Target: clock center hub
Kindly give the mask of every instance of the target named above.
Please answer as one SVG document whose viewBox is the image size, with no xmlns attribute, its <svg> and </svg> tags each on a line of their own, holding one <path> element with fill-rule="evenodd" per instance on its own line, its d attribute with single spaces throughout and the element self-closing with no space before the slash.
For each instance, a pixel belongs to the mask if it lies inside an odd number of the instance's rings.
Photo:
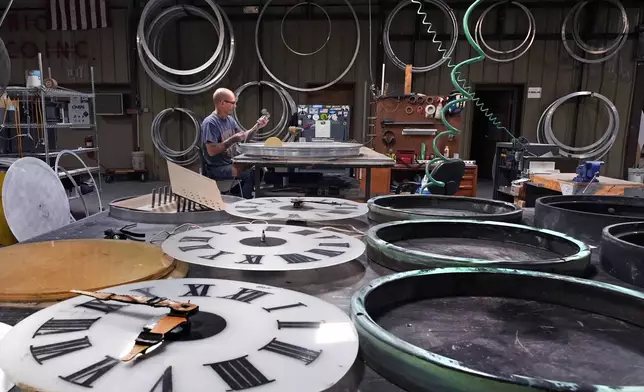
<svg viewBox="0 0 644 392">
<path fill-rule="evenodd" d="M 199 311 L 198 313 L 190 317 L 190 327 L 181 331 L 168 334 L 168 340 L 186 341 L 190 341 L 206 339 L 214 336 L 222 332 L 226 328 L 227 324 L 226 320 L 222 317 L 216 314 L 202 311 Z"/>
<path fill-rule="evenodd" d="M 292 205 L 288 205 L 280 207 L 281 210 L 290 211 L 307 211 L 314 210 L 315 208 L 305 205 L 296 206 Z"/>
<path fill-rule="evenodd" d="M 283 245 L 287 243 L 285 239 L 273 237 L 252 237 L 248 238 L 245 238 L 239 241 L 242 245 L 257 247 L 273 247 Z"/>
</svg>

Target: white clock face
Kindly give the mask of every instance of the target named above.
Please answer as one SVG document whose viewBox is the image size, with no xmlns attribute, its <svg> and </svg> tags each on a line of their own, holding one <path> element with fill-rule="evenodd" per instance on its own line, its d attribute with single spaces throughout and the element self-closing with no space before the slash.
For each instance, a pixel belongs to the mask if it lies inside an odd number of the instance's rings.
<svg viewBox="0 0 644 392">
<path fill-rule="evenodd" d="M 331 198 L 309 197 L 298 198 L 288 197 L 275 197 L 271 198 L 264 198 L 250 199 L 228 204 L 225 211 L 232 215 L 248 219 L 267 220 L 265 221 L 284 220 L 325 221 L 355 218 L 364 215 L 368 212 L 368 208 L 366 204 L 343 199 Z M 299 205 L 295 205 L 294 201 L 304 201 Z"/>
<path fill-rule="evenodd" d="M 360 239 L 339 233 L 298 226 L 256 223 L 252 224 L 227 225 L 213 226 L 181 233 L 168 238 L 162 245 L 163 252 L 176 259 L 190 263 L 225 269 L 265 271 L 283 271 L 302 270 L 327 267 L 351 261 L 361 256 L 367 247 Z"/>
<path fill-rule="evenodd" d="M 3 371 L 1 369 L 0 372 L 0 391 L 5 392 L 6 392 L 12 389 L 13 385 L 6 377 Z M 3 323 L 0 323 L 0 341 L 3 339 L 6 334 L 11 328 L 12 327 L 8 325 Z"/>
<path fill-rule="evenodd" d="M 348 316 L 338 308 L 314 297 L 288 290 L 236 281 L 208 279 L 178 279 L 142 282 L 102 291 L 163 297 L 180 301 L 189 301 L 200 306 L 199 313 L 191 317 L 191 331 L 174 341 L 167 341 L 150 354 L 129 362 L 118 360 L 129 351 L 144 326 L 168 313 L 167 308 L 153 308 L 142 305 L 98 300 L 83 296 L 73 298 L 39 311 L 17 324 L 0 344 L 0 366 L 16 384 L 48 392 L 86 391 L 115 392 L 225 392 L 230 391 L 285 392 L 323 391 L 334 385 L 348 372 L 356 357 L 358 348 L 357 333 Z"/>
</svg>

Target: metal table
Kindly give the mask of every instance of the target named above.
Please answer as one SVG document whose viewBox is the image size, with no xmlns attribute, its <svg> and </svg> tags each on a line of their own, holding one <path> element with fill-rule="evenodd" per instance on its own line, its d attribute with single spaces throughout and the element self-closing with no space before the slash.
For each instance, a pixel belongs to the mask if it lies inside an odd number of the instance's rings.
<svg viewBox="0 0 644 392">
<path fill-rule="evenodd" d="M 371 177 L 371 168 L 390 168 L 395 166 L 395 161 L 391 158 L 386 156 L 366 147 L 360 147 L 360 156 L 351 158 L 336 158 L 307 160 L 287 158 L 270 158 L 251 156 L 244 154 L 239 155 L 233 158 L 233 165 L 242 166 L 255 166 L 271 168 L 281 167 L 294 168 L 321 169 L 338 168 L 363 168 L 366 170 L 365 181 L 365 202 L 370 199 Z M 254 181 L 255 189 L 255 197 L 259 197 L 260 193 L 261 174 L 259 170 L 255 170 L 255 177 Z"/>
<path fill-rule="evenodd" d="M 391 270 L 369 262 L 364 254 L 359 259 L 336 268 L 308 272 L 304 275 L 294 275 L 279 273 L 272 274 L 242 273 L 191 265 L 188 277 L 199 278 L 233 279 L 259 283 L 295 290 L 314 296 L 337 306 L 346 312 L 350 313 L 350 299 L 355 292 L 372 280 L 380 276 L 391 274 Z M 117 229 L 132 222 L 121 221 L 110 217 L 106 211 L 78 221 L 56 231 L 31 239 L 30 242 L 67 239 L 103 238 L 105 229 Z M 357 372 L 355 377 L 358 386 L 351 391 L 387 392 L 404 391 L 365 366 L 359 358 L 351 371 Z M 37 306 L 31 308 L 19 307 L 6 307 L 0 305 L 0 321 L 12 325 L 37 310 Z M 177 225 L 139 224 L 130 230 L 146 233 L 146 241 L 153 235 L 163 230 L 172 230 Z M 603 272 L 599 267 L 598 254 L 593 254 L 593 264 L 598 266 L 599 272 L 594 279 L 637 289 L 637 288 L 621 282 Z M 399 331 L 398 336 L 411 339 L 418 335 L 419 331 L 411 327 L 418 318 L 419 314 L 410 315 L 402 322 L 409 323 L 404 332 Z M 455 336 L 462 335 L 462 329 L 475 331 L 477 327 L 475 320 L 462 320 L 461 324 L 453 326 Z M 345 220 L 341 224 L 350 224 L 363 232 L 371 225 L 364 216 L 361 220 Z M 524 224 L 531 224 L 533 220 L 533 209 L 525 209 L 524 214 Z M 423 318 L 431 319 L 431 310 L 423 310 Z M 239 221 L 232 216 L 229 222 Z M 606 360 L 610 360 L 608 352 Z M 158 246 L 161 242 L 155 242 Z"/>
</svg>

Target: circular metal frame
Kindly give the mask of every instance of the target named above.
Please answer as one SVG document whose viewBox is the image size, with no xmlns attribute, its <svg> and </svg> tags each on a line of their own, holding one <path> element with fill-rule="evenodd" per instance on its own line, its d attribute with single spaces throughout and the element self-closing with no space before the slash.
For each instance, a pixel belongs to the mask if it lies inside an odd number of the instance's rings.
<svg viewBox="0 0 644 392">
<path fill-rule="evenodd" d="M 589 266 L 591 253 L 590 248 L 582 242 L 558 232 L 510 223 L 457 219 L 453 220 L 441 219 L 421 220 L 388 222 L 371 227 L 365 237 L 367 244 L 367 254 L 370 259 L 383 266 L 395 271 L 431 268 L 456 267 L 470 267 L 475 266 L 523 269 L 583 276 Z M 526 245 L 558 254 L 558 257 L 547 259 L 517 260 L 490 260 L 471 257 L 459 257 L 410 249 L 396 245 L 394 241 L 417 238 L 438 238 L 447 237 L 472 238 L 496 241 L 509 244 L 522 242 Z"/>
<path fill-rule="evenodd" d="M 217 25 L 212 24 L 218 32 L 218 44 L 213 54 L 205 63 L 198 67 L 186 70 L 177 69 L 167 66 L 157 59 L 150 49 L 147 42 L 145 31 L 145 27 L 148 16 L 154 11 L 162 6 L 167 1 L 151 1 L 147 3 L 141 13 L 139 23 L 137 29 L 137 42 L 143 50 L 149 60 L 157 67 L 167 72 L 175 75 L 184 76 L 193 75 L 203 71 L 210 67 L 218 58 L 224 46 L 224 23 L 222 17 L 222 13 L 217 5 L 211 0 L 204 0 L 211 8 L 217 19 Z M 203 17 L 202 13 L 196 13 L 195 15 Z M 210 21 L 209 17 L 204 19 Z"/>
<path fill-rule="evenodd" d="M 635 285 L 640 287 L 644 287 L 644 241 L 644 222 L 631 222 L 608 226 L 603 229 L 600 250 L 600 257 L 602 268 L 609 274 L 627 283 Z"/>
<path fill-rule="evenodd" d="M 496 62 L 500 62 L 502 63 L 514 61 L 524 55 L 531 47 L 534 41 L 536 34 L 536 22 L 533 15 L 528 8 L 519 2 L 513 1 L 511 3 L 523 10 L 528 19 L 529 23 L 528 33 L 521 44 L 515 48 L 507 51 L 496 50 L 490 46 L 485 40 L 482 33 L 482 27 L 484 19 L 491 10 L 498 6 L 507 3 L 504 1 L 500 1 L 490 5 L 487 9 L 485 9 L 477 21 L 475 28 L 475 35 L 474 35 L 476 43 L 484 47 L 489 51 L 496 54 L 504 55 L 508 55 L 518 51 L 525 46 L 525 47 L 518 55 L 504 59 L 496 58 L 485 53 L 486 58 Z"/>
<path fill-rule="evenodd" d="M 560 232 L 592 244 L 598 244 L 601 240 L 602 231 L 605 227 L 620 223 L 644 221 L 644 199 L 629 197 L 582 195 L 555 195 L 542 197 L 536 200 L 534 214 L 534 226 Z"/>
<path fill-rule="evenodd" d="M 592 47 L 582 41 L 577 28 L 577 23 L 581 9 L 586 6 L 589 0 L 585 0 L 576 4 L 566 15 L 562 24 L 561 31 L 561 37 L 565 50 L 577 61 L 589 64 L 595 64 L 603 62 L 615 56 L 623 47 L 627 43 L 629 29 L 628 14 L 619 0 L 603 0 L 612 4 L 620 10 L 622 17 L 622 31 L 618 38 L 613 43 L 602 49 Z M 572 29 L 575 42 L 582 50 L 589 54 L 604 54 L 611 51 L 608 55 L 600 58 L 590 59 L 582 57 L 574 53 L 566 37 L 566 29 L 571 16 L 574 16 Z"/>
<path fill-rule="evenodd" d="M 393 305 L 426 299 L 462 296 L 491 297 L 501 297 L 544 302 L 595 313 L 644 327 L 641 310 L 644 305 L 644 293 L 609 284 L 565 276 L 530 271 L 484 268 L 446 268 L 432 270 L 412 271 L 385 276 L 372 281 L 353 296 L 351 302 L 351 316 L 360 337 L 361 352 L 369 366 L 392 382 L 406 389 L 417 391 L 471 392 L 474 384 L 477 391 L 510 391 L 517 392 L 540 391 L 566 392 L 575 391 L 594 391 L 611 392 L 639 390 L 643 387 L 626 386 L 584 385 L 521 375 L 504 375 L 490 374 L 469 367 L 463 363 L 413 345 L 388 332 L 374 320 Z"/>
<path fill-rule="evenodd" d="M 353 66 L 357 58 L 360 47 L 361 40 L 360 25 L 359 20 L 354 8 L 349 0 L 343 0 L 349 8 L 355 22 L 356 32 L 357 35 L 356 40 L 355 51 L 349 64 L 345 70 L 334 80 L 322 86 L 311 88 L 304 88 L 290 85 L 276 77 L 269 69 L 262 56 L 259 44 L 259 28 L 264 14 L 272 2 L 274 0 L 268 0 L 264 5 L 258 16 L 255 31 L 255 47 L 258 58 L 262 67 L 266 73 L 280 85 L 291 90 L 302 92 L 311 92 L 323 90 L 333 85 L 342 79 L 350 70 Z"/>
<path fill-rule="evenodd" d="M 287 49 L 293 53 L 300 56 L 308 56 L 313 55 L 325 48 L 329 41 L 331 36 L 332 30 L 331 18 L 324 8 L 318 4 L 306 1 L 294 5 L 288 9 L 282 19 L 280 28 L 281 36 L 282 41 Z M 284 23 L 287 17 L 292 10 L 303 5 L 310 5 L 314 6 L 318 8 L 323 12 L 326 17 L 328 21 L 329 30 L 325 41 L 320 48 L 312 52 L 306 53 L 297 51 L 291 48 L 287 43 L 284 34 Z"/>
<path fill-rule="evenodd" d="M 362 145 L 357 143 L 329 142 L 310 142 L 306 143 L 294 142 L 286 143 L 279 147 L 272 147 L 264 146 L 264 143 L 249 143 L 239 144 L 239 149 L 241 153 L 251 156 L 258 156 L 280 158 L 325 158 L 329 159 L 334 158 L 354 157 L 360 155 L 360 149 Z"/>
<path fill-rule="evenodd" d="M 290 94 L 280 86 L 274 83 L 267 81 L 253 81 L 244 84 L 237 89 L 234 93 L 237 98 L 241 95 L 243 91 L 252 86 L 259 86 L 264 85 L 273 89 L 280 99 L 282 106 L 282 115 L 278 123 L 269 131 L 262 132 L 262 130 L 255 132 L 251 135 L 252 140 L 261 140 L 270 137 L 279 137 L 280 134 L 285 133 L 280 139 L 285 140 L 289 140 L 291 134 L 287 131 L 287 127 L 292 115 L 297 112 L 297 106 L 294 100 Z M 246 131 L 248 130 L 242 126 L 237 115 L 237 107 L 234 107 L 232 115 L 241 130 Z"/>
<path fill-rule="evenodd" d="M 164 213 L 152 211 L 147 211 L 127 208 L 113 205 L 113 203 L 124 201 L 133 197 L 124 197 L 113 201 L 110 205 L 109 216 L 113 218 L 125 221 L 150 224 L 176 224 L 193 223 L 197 224 L 208 223 L 216 223 L 230 221 L 231 219 L 230 215 L 223 211 L 206 210 L 200 211 L 181 211 L 173 213 Z M 243 198 L 226 195 L 222 195 L 222 198 L 225 203 L 234 203 L 243 200 Z"/>
<path fill-rule="evenodd" d="M 196 162 L 199 157 L 199 149 L 198 145 L 200 141 L 201 131 L 201 122 L 193 112 L 187 109 L 181 108 L 167 108 L 158 113 L 153 120 L 151 126 L 151 138 L 155 147 L 165 159 L 174 163 L 182 165 L 188 165 Z M 190 145 L 183 150 L 179 151 L 169 148 L 161 138 L 161 127 L 164 120 L 167 115 L 175 111 L 187 115 L 193 123 L 195 131 L 195 135 L 193 140 Z M 177 158 L 188 156 L 191 152 L 192 156 L 182 160 Z"/>
<path fill-rule="evenodd" d="M 426 66 L 412 66 L 412 73 L 418 73 L 427 72 L 439 67 L 448 60 L 455 49 L 458 39 L 458 22 L 452 9 L 442 0 L 424 0 L 425 3 L 433 4 L 446 14 L 452 25 L 452 35 L 449 49 L 443 55 L 441 59 L 434 63 Z M 406 64 L 396 56 L 391 45 L 390 36 L 390 29 L 394 18 L 404 7 L 412 3 L 408 0 L 402 0 L 391 12 L 386 19 L 383 31 L 383 44 L 385 52 L 393 64 L 401 70 L 405 70 Z M 431 31 L 431 23 L 427 29 Z"/>
<path fill-rule="evenodd" d="M 209 74 L 197 82 L 185 84 L 181 84 L 169 79 L 154 69 L 154 64 L 148 64 L 145 54 L 137 36 L 137 51 L 141 64 L 145 71 L 152 80 L 160 86 L 167 90 L 180 94 L 198 94 L 212 89 L 214 85 L 220 82 L 229 71 L 233 61 L 236 47 L 233 28 L 231 23 L 225 12 L 219 7 L 219 11 L 223 17 L 229 32 L 229 46 L 224 48 L 224 54 L 218 58 L 216 64 L 211 70 Z M 192 5 L 176 5 L 167 8 L 151 21 L 145 33 L 145 38 L 152 41 L 151 43 L 154 48 L 154 52 L 158 53 L 162 46 L 159 37 L 161 36 L 160 32 L 166 24 L 180 17 L 188 15 L 187 12 L 198 15 L 209 21 L 215 28 L 218 35 L 224 35 L 225 31 L 220 30 L 213 16 L 204 10 Z"/>
<path fill-rule="evenodd" d="M 548 143 L 557 145 L 560 149 L 560 154 L 569 157 L 581 159 L 600 159 L 608 153 L 612 147 L 617 137 L 619 130 L 619 114 L 614 104 L 606 97 L 598 93 L 587 91 L 579 91 L 563 96 L 552 103 L 542 114 L 539 120 L 537 128 L 538 132 L 537 136 L 539 143 L 545 139 Z M 595 97 L 599 99 L 603 102 L 609 118 L 609 123 L 604 135 L 592 144 L 582 147 L 575 147 L 569 146 L 558 140 L 555 135 L 552 127 L 553 117 L 556 110 L 566 101 L 578 97 Z"/>
<path fill-rule="evenodd" d="M 498 221 L 520 223 L 522 218 L 522 209 L 511 203 L 481 198 L 444 196 L 438 195 L 384 195 L 369 199 L 367 203 L 369 209 L 368 218 L 373 221 L 380 223 L 398 220 L 443 219 L 462 219 L 475 220 Z M 453 210 L 464 211 L 464 214 L 441 214 L 441 210 Z M 436 213 L 409 210 L 410 209 L 432 208 Z"/>
</svg>

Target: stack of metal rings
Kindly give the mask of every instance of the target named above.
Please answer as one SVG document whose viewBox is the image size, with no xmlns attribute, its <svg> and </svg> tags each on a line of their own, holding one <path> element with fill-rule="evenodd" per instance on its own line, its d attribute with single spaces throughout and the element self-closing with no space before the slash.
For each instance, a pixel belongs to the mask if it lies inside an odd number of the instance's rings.
<svg viewBox="0 0 644 392">
<path fill-rule="evenodd" d="M 619 129 L 619 114 L 614 104 L 607 98 L 601 94 L 588 91 L 579 91 L 563 96 L 555 101 L 544 111 L 539 120 L 537 127 L 537 138 L 539 143 L 545 143 L 554 144 L 559 147 L 561 155 L 573 158 L 598 160 L 607 154 L 616 140 Z M 609 124 L 605 132 L 599 140 L 587 146 L 581 147 L 574 147 L 566 145 L 555 137 L 552 125 L 554 112 L 567 100 L 576 97 L 592 97 L 600 99 L 603 103 L 608 115 Z"/>
<path fill-rule="evenodd" d="M 210 90 L 222 80 L 229 71 L 233 61 L 235 49 L 235 42 L 232 25 L 225 13 L 213 0 L 205 0 L 212 10 L 214 15 L 198 7 L 191 5 L 174 5 L 164 8 L 169 0 L 152 0 L 147 3 L 142 12 L 137 31 L 137 49 L 141 64 L 147 74 L 156 83 L 167 90 L 180 94 L 198 94 Z M 209 59 L 201 66 L 191 69 L 176 69 L 163 64 L 159 59 L 162 46 L 162 31 L 169 23 L 186 16 L 196 16 L 207 20 L 214 28 L 218 37 L 216 49 Z M 193 83 L 178 83 L 172 76 L 196 76 L 204 73 L 209 72 L 198 81 Z M 225 36 L 228 29 L 228 37 Z"/>
<path fill-rule="evenodd" d="M 476 24 L 474 37 L 476 42 L 484 51 L 487 59 L 497 62 L 511 62 L 523 56 L 530 48 L 534 41 L 536 33 L 536 23 L 533 15 L 528 8 L 518 2 L 512 1 L 511 4 L 515 5 L 523 11 L 527 17 L 529 22 L 528 29 L 526 36 L 521 44 L 515 48 L 507 51 L 497 50 L 489 46 L 489 44 L 484 40 L 482 30 L 483 23 L 485 18 L 490 11 L 499 5 L 506 4 L 506 1 L 499 1 L 499 2 L 492 4 L 482 12 Z M 495 57 L 493 56 L 500 55 L 500 57 Z M 504 56 L 511 56 L 509 57 L 502 57 Z"/>
<path fill-rule="evenodd" d="M 167 108 L 158 113 L 155 117 L 151 125 L 151 138 L 155 147 L 163 157 L 167 160 L 180 165 L 186 166 L 196 162 L 199 157 L 200 150 L 198 145 L 200 141 L 201 131 L 201 122 L 197 116 L 191 111 L 183 108 Z M 195 130 L 195 136 L 191 144 L 183 150 L 179 151 L 169 148 L 161 138 L 161 128 L 166 116 L 175 111 L 185 114 L 190 118 Z"/>
<path fill-rule="evenodd" d="M 613 41 L 603 47 L 594 47 L 583 41 L 579 32 L 579 18 L 582 10 L 589 2 L 589 0 L 584 0 L 575 5 L 568 13 L 564 19 L 561 29 L 561 36 L 565 50 L 575 59 L 581 62 L 590 64 L 603 62 L 611 58 L 617 54 L 626 43 L 629 29 L 628 14 L 619 0 L 603 0 L 612 4 L 619 9 L 621 16 L 620 25 L 621 23 L 621 30 Z M 566 32 L 568 23 L 571 17 L 573 18 L 572 27 L 572 34 L 574 42 L 578 48 L 584 52 L 583 56 L 576 54 L 567 39 Z"/>
<path fill-rule="evenodd" d="M 266 81 L 252 81 L 241 86 L 235 91 L 235 95 L 238 99 L 242 92 L 249 87 L 254 86 L 266 86 L 274 90 L 281 102 L 282 106 L 282 114 L 280 119 L 272 129 L 265 131 L 262 129 L 252 134 L 252 140 L 264 140 L 270 137 L 276 137 L 286 141 L 290 140 L 292 135 L 288 131 L 288 126 L 291 118 L 297 111 L 297 106 L 294 100 L 290 94 L 280 86 L 274 83 Z M 243 127 L 240 122 L 237 115 L 237 107 L 234 108 L 232 116 L 237 122 L 241 130 L 246 131 L 246 128 Z"/>
</svg>

